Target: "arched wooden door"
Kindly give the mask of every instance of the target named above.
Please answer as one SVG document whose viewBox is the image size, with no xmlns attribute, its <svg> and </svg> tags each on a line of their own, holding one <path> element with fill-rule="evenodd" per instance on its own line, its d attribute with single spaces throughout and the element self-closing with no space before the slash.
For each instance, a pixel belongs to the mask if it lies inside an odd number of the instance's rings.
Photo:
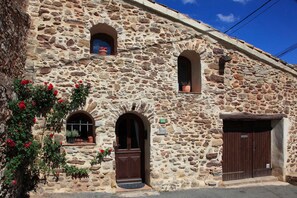
<svg viewBox="0 0 297 198">
<path fill-rule="evenodd" d="M 128 113 L 121 116 L 118 120 L 116 124 L 116 141 L 117 145 L 115 147 L 116 169 L 116 177 L 117 183 L 134 182 L 144 182 L 144 125 L 141 119 L 136 114 Z"/>
</svg>

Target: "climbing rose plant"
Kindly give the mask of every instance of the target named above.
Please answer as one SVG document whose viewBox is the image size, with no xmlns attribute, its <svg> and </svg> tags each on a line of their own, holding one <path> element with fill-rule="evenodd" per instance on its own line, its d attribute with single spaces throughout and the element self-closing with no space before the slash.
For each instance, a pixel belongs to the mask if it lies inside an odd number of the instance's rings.
<svg viewBox="0 0 297 198">
<path fill-rule="evenodd" d="M 101 164 L 105 157 L 110 156 L 112 151 L 112 148 L 108 148 L 104 149 L 99 149 L 99 150 L 90 163 L 91 163 L 92 166 L 97 164 Z"/>
<path fill-rule="evenodd" d="M 67 165 L 65 155 L 61 150 L 61 144 L 54 139 L 54 134 L 61 132 L 63 121 L 67 114 L 83 106 L 89 93 L 89 86 L 84 85 L 81 80 L 75 85 L 69 101 L 57 97 L 58 92 L 51 83 L 45 83 L 42 85 L 34 85 L 30 80 L 14 80 L 14 90 L 17 97 L 9 103 L 9 108 L 12 112 L 12 116 L 7 122 L 6 145 L 6 164 L 3 178 L 4 182 L 4 187 L 8 189 L 18 189 L 19 194 L 18 197 L 26 197 L 29 191 L 34 190 L 40 180 L 40 173 L 46 174 L 53 173 L 58 177 L 57 170 L 59 168 L 64 169 L 67 175 L 71 175 L 74 177 L 80 177 L 87 176 L 87 170 Z M 43 117 L 45 121 L 41 142 L 35 140 L 32 134 L 32 128 L 36 122 L 36 117 Z M 44 135 L 46 128 L 53 132 L 49 135 Z"/>
</svg>

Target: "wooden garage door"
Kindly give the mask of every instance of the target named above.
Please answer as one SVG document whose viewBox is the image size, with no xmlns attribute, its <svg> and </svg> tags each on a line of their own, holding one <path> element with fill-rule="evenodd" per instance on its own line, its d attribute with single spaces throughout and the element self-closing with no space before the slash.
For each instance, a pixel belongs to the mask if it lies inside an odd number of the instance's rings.
<svg viewBox="0 0 297 198">
<path fill-rule="evenodd" d="M 271 132 L 270 134 L 271 127 L 270 121 L 224 121 L 223 150 L 223 181 L 263 176 L 271 175 Z"/>
</svg>

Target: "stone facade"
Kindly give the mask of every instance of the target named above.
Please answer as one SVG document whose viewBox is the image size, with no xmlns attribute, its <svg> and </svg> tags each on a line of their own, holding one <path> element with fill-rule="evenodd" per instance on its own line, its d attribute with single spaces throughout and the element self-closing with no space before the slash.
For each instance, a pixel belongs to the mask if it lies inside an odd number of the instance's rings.
<svg viewBox="0 0 297 198">
<path fill-rule="evenodd" d="M 84 110 L 92 115 L 95 121 L 99 123 L 96 127 L 96 144 L 85 146 L 64 146 L 70 163 L 82 167 L 90 167 L 90 161 L 98 149 L 112 147 L 115 140 L 115 126 L 118 118 L 125 113 L 130 112 L 137 114 L 143 119 L 147 131 L 145 169 L 146 183 L 155 189 L 163 191 L 209 186 L 218 186 L 222 180 L 223 122 L 220 118 L 220 113 L 246 112 L 256 114 L 285 114 L 288 121 L 285 157 L 285 172 L 297 172 L 296 154 L 297 126 L 296 120 L 297 108 L 296 102 L 297 72 L 279 62 L 284 69 L 274 65 L 237 47 L 227 43 L 187 25 L 183 21 L 170 18 L 133 0 L 47 0 L 41 1 L 29 0 L 28 12 L 32 20 L 28 42 L 27 76 L 37 83 L 51 82 L 60 90 L 59 97 L 67 97 L 73 85 L 78 79 L 91 84 L 91 92 Z M 92 167 L 89 177 L 81 180 L 68 178 L 62 173 L 59 182 L 50 181 L 42 187 L 42 191 L 68 192 L 79 191 L 104 191 L 113 192 L 117 186 L 115 180 L 115 161 L 113 152 L 111 161 Z M 201 67 L 201 75 L 202 89 L 201 93 L 183 93 L 178 91 L 177 80 L 177 58 L 183 51 L 191 51 L 198 57 Z M 115 29 L 117 33 L 117 54 L 109 56 L 90 55 L 90 30 L 94 25 L 104 23 Z M 224 55 L 229 55 L 233 60 L 225 64 L 225 75 L 219 75 L 219 60 Z M 36 136 L 40 131 L 41 120 L 35 127 Z M 167 135 L 158 135 L 160 128 L 166 129 Z M 162 118 L 166 118 L 167 122 L 162 124 L 158 121 Z M 265 53 L 263 57 L 270 59 Z"/>
<path fill-rule="evenodd" d="M 4 153 L 5 149 L 5 126 L 6 122 L 10 115 L 10 113 L 7 107 L 7 103 L 11 100 L 13 96 L 12 89 L 12 78 L 19 76 L 22 74 L 25 65 L 26 53 L 26 44 L 27 34 L 29 27 L 29 18 L 25 11 L 25 7 L 26 1 L 20 1 L 2 0 L 0 3 L 0 63 L 0 97 L 1 95 L 0 104 L 0 110 L 1 108 L 0 118 L 0 176 L 2 176 L 3 167 L 5 162 L 5 157 Z M 0 197 L 11 197 L 12 195 L 5 190 L 0 187 L 1 190 Z M 0 180 L 0 186 L 2 183 Z"/>
</svg>

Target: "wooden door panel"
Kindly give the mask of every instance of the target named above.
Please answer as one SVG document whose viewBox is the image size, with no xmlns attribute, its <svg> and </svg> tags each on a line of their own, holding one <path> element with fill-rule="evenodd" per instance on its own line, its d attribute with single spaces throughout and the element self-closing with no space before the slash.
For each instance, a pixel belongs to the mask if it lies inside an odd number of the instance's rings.
<svg viewBox="0 0 297 198">
<path fill-rule="evenodd" d="M 257 122 L 255 121 L 224 121 L 223 148 L 223 181 L 240 179 L 260 176 L 264 176 L 271 175 L 271 151 L 270 122 L 266 121 Z"/>
<path fill-rule="evenodd" d="M 134 179 L 138 179 L 137 178 L 141 181 L 140 176 L 141 178 L 141 168 L 140 166 L 141 162 L 140 155 L 138 156 L 131 156 L 130 161 L 130 171 L 131 169 L 130 173 L 131 173 L 130 177 Z"/>
<path fill-rule="evenodd" d="M 253 135 L 253 144 L 254 142 L 253 149 L 254 153 L 253 154 L 253 176 L 255 177 L 271 175 L 271 136 L 270 131 L 263 131 L 261 132 L 255 132 Z"/>
<path fill-rule="evenodd" d="M 223 179 L 224 181 L 240 179 L 247 178 L 252 176 L 252 169 L 251 152 L 247 152 L 251 146 L 251 141 L 249 133 L 233 132 L 227 133 L 229 132 L 225 133 L 224 132 L 223 139 L 224 142 L 223 147 Z"/>
<path fill-rule="evenodd" d="M 142 122 L 140 118 L 135 115 L 131 114 L 126 114 L 121 116 L 118 121 L 116 126 L 117 146 L 115 149 L 116 165 L 116 178 L 118 183 L 125 182 L 140 182 L 144 181 L 144 127 Z"/>
<path fill-rule="evenodd" d="M 118 180 L 125 179 L 123 178 L 127 178 L 129 177 L 128 173 L 129 175 L 129 165 L 128 167 L 129 163 L 128 160 L 129 162 L 129 160 L 127 156 L 117 156 L 116 161 L 116 169 L 121 169 L 121 171 L 117 172 L 116 176 Z"/>
<path fill-rule="evenodd" d="M 241 161 L 241 165 L 243 172 L 240 179 L 253 177 L 252 176 L 253 172 L 252 171 L 252 151 L 251 153 L 252 145 L 252 134 L 250 133 L 245 132 L 240 134 L 241 149 L 240 151 Z"/>
<path fill-rule="evenodd" d="M 117 173 L 116 177 L 118 182 L 122 182 L 141 181 L 141 165 L 140 167 L 141 161 L 141 157 L 140 152 L 133 152 L 129 153 L 126 153 L 118 154 L 116 162 L 116 169 L 121 171 L 117 171 Z"/>
</svg>

